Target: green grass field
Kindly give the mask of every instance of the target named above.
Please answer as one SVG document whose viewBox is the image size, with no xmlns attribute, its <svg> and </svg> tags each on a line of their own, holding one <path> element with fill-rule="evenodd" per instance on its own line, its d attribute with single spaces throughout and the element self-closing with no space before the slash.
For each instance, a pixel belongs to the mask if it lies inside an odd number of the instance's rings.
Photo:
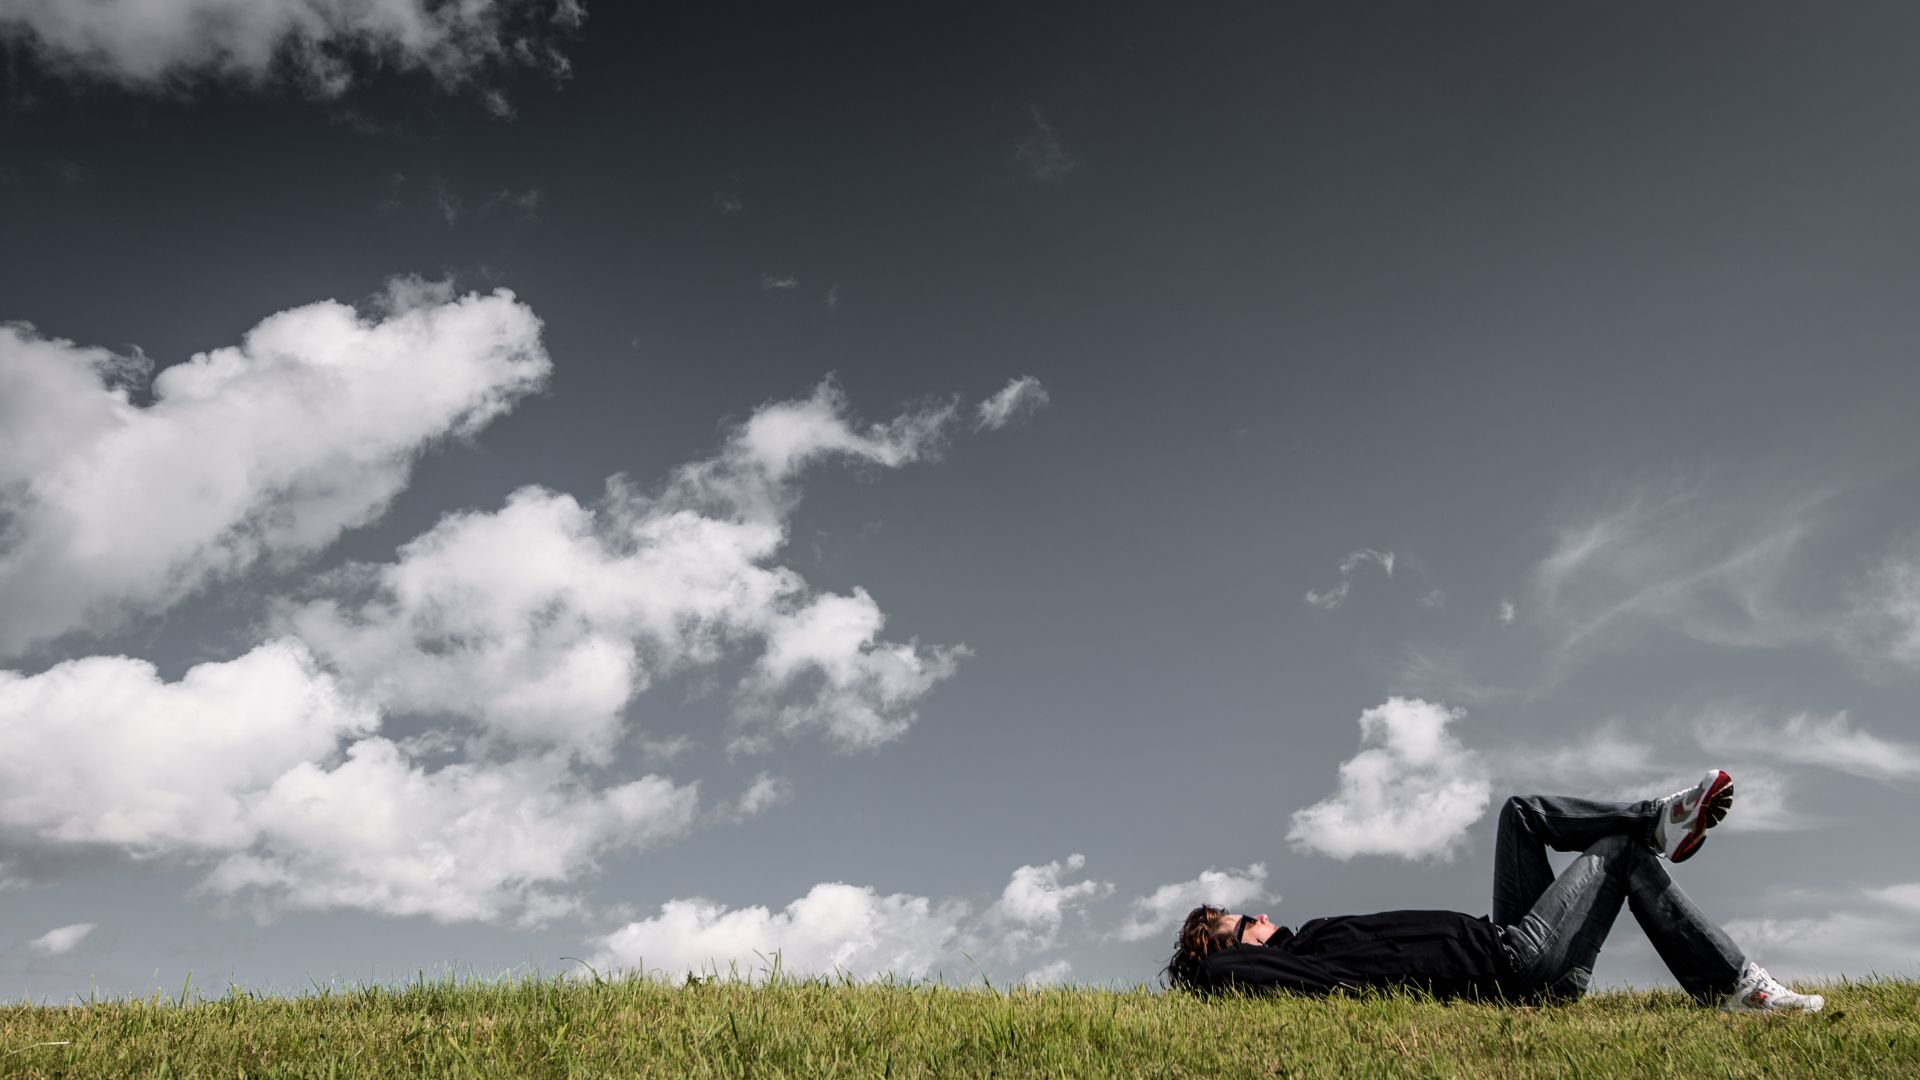
<svg viewBox="0 0 1920 1080">
<path fill-rule="evenodd" d="M 1831 984 L 1824 1014 L 1791 1017 L 1733 1016 L 1694 1005 L 1677 992 L 1599 994 L 1573 1006 L 1536 1008 L 1436 1002 L 1403 995 L 1338 998 L 1199 999 L 1182 994 L 1084 988 L 996 991 L 978 987 L 853 985 L 816 979 L 761 987 L 725 982 L 677 987 L 649 981 L 577 982 L 549 978 L 499 982 L 444 980 L 274 998 L 232 993 L 220 999 L 122 1000 L 68 1006 L 0 1005 L 0 1076 L 81 1077 L 427 1076 L 431 1077 L 780 1076 L 1061 1076 L 1708 1077 L 1920 1077 L 1920 982 L 1877 981 Z"/>
</svg>

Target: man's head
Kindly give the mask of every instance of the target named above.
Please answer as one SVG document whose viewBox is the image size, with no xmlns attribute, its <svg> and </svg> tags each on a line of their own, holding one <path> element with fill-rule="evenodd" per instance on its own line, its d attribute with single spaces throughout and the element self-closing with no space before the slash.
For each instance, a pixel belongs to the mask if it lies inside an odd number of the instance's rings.
<svg viewBox="0 0 1920 1080">
<path fill-rule="evenodd" d="M 1179 933 L 1174 954 L 1164 970 L 1173 985 L 1188 989 L 1203 989 L 1199 979 L 1202 962 L 1211 955 L 1240 944 L 1263 945 L 1279 929 L 1264 915 L 1246 916 L 1208 905 L 1202 905 L 1192 910 L 1186 918 Z"/>
</svg>

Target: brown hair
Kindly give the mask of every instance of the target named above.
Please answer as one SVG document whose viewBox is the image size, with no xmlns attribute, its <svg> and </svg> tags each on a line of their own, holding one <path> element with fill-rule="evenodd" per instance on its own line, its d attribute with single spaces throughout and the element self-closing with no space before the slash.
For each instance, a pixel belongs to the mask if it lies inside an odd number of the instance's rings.
<svg viewBox="0 0 1920 1080">
<path fill-rule="evenodd" d="M 1227 914 L 1226 909 L 1202 904 L 1188 914 L 1177 937 L 1175 951 L 1163 971 L 1174 988 L 1202 991 L 1207 988 L 1200 976 L 1201 967 L 1206 958 L 1235 944 L 1231 929 L 1221 926 L 1221 916 Z"/>
</svg>

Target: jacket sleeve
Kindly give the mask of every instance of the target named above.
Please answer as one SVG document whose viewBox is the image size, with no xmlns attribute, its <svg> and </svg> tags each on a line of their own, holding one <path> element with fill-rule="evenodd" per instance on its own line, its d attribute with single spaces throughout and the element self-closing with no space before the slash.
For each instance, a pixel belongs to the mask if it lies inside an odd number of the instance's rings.
<svg viewBox="0 0 1920 1080">
<path fill-rule="evenodd" d="M 1341 985 L 1316 958 L 1298 956 L 1284 949 L 1237 946 L 1207 958 L 1206 968 L 1211 988 L 1218 990 L 1238 990 L 1250 992 L 1287 992 L 1318 995 L 1328 993 Z"/>
</svg>

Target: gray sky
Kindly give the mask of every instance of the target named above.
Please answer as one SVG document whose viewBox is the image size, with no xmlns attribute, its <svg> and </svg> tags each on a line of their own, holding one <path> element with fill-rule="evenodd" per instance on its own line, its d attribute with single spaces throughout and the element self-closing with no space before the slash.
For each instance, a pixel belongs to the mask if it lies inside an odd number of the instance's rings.
<svg viewBox="0 0 1920 1080">
<path fill-rule="evenodd" d="M 0 0 L 0 319 L 0 516 L 0 977 L 34 997 L 228 983 L 283 990 L 440 971 L 755 965 L 776 948 L 790 969 L 1131 983 L 1157 974 L 1179 915 L 1202 898 L 1299 920 L 1411 906 L 1485 912 L 1497 800 L 1515 789 L 1652 796 L 1723 765 L 1737 776 L 1735 815 L 1675 877 L 1775 974 L 1920 972 L 1920 853 L 1907 827 L 1920 774 L 1920 435 L 1915 435 L 1916 13 L 1909 5 L 1082 5 L 646 10 L 500 0 L 461 17 L 406 1 L 313 5 L 307 22 L 204 22 L 202 0 L 72 12 Z M 1602 958 L 1602 981 L 1667 982 L 1627 917 Z"/>
</svg>

